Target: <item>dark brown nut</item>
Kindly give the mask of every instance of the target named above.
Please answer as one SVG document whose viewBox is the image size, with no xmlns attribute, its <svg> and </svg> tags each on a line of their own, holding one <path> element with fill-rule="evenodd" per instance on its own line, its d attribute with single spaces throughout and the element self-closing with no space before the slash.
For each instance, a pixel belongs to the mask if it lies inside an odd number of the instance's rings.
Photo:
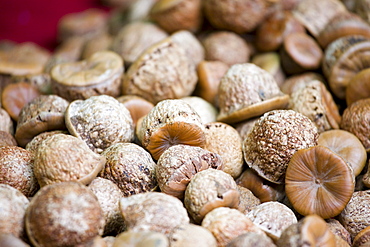
<svg viewBox="0 0 370 247">
<path fill-rule="evenodd" d="M 25 149 L 31 152 L 33 154 L 31 155 L 35 155 L 38 148 L 42 142 L 44 140 L 48 137 L 55 134 L 68 134 L 68 131 L 64 130 L 57 130 L 53 131 L 49 131 L 43 132 L 37 135 L 26 145 Z"/>
<path fill-rule="evenodd" d="M 137 231 L 129 230 L 122 233 L 117 236 L 112 247 L 118 247 L 122 246 L 129 247 L 138 247 L 142 246 L 149 247 L 169 247 L 169 241 L 167 237 L 162 233 L 153 231 L 143 230 Z"/>
<path fill-rule="evenodd" d="M 370 10 L 370 4 L 369 0 L 364 0 L 360 1 L 355 1 L 353 11 L 363 18 L 363 19 L 369 23 L 370 23 L 370 18 L 369 14 Z"/>
<path fill-rule="evenodd" d="M 2 108 L 0 108 L 0 130 L 3 131 L 4 131 L 12 135 L 14 134 L 14 125 L 12 120 L 10 116 L 6 110 Z"/>
<path fill-rule="evenodd" d="M 348 106 L 357 101 L 358 100 L 368 98 L 370 97 L 370 68 L 368 68 L 363 70 L 358 73 L 349 81 L 347 86 L 346 88 L 345 97 L 347 105 Z"/>
<path fill-rule="evenodd" d="M 82 59 L 87 59 L 93 55 L 95 53 L 101 51 L 111 50 L 111 46 L 113 41 L 113 36 L 110 35 L 105 33 L 98 36 L 93 39 L 87 40 L 84 45 L 83 48 L 81 56 Z"/>
<path fill-rule="evenodd" d="M 7 146 L 17 146 L 17 143 L 14 137 L 8 132 L 1 130 L 0 131 L 0 147 Z"/>
<path fill-rule="evenodd" d="M 81 99 L 86 99 L 90 97 L 104 94 L 116 97 L 121 94 L 121 77 L 124 70 L 122 58 L 117 53 L 109 51 L 100 51 L 95 53 L 85 60 L 74 62 L 64 63 L 54 66 L 50 73 L 53 81 L 53 92 L 70 101 Z"/>
<path fill-rule="evenodd" d="M 205 149 L 211 152 L 218 153 L 221 157 L 223 162 L 223 166 L 222 170 L 227 173 L 231 175 L 233 178 L 237 178 L 242 173 L 244 162 L 242 148 L 242 140 L 240 137 L 238 132 L 231 126 L 227 124 L 220 122 L 213 122 L 205 124 L 205 132 L 206 142 Z"/>
<path fill-rule="evenodd" d="M 105 166 L 99 175 L 99 176 L 110 180 L 116 184 L 120 189 L 125 197 L 136 194 L 155 190 L 157 186 L 156 175 L 156 165 L 149 153 L 141 147 L 133 143 L 118 143 L 112 145 L 101 154 L 106 157 L 106 162 Z"/>
<path fill-rule="evenodd" d="M 319 135 L 316 127 L 310 119 L 300 113 L 290 110 L 275 110 L 266 113 L 257 121 L 249 132 L 247 137 L 244 141 L 243 146 L 244 159 L 249 167 L 253 169 L 262 177 L 274 183 L 280 184 L 284 182 L 286 170 L 289 162 L 291 158 L 296 151 L 317 145 L 317 140 Z"/>
<path fill-rule="evenodd" d="M 320 217 L 316 215 L 308 215 L 299 221 L 299 222 L 288 227 L 282 232 L 281 236 L 277 242 L 277 247 L 295 246 L 299 247 L 308 246 L 321 246 L 334 247 L 336 243 L 335 235 L 331 232 L 325 221 Z"/>
<path fill-rule="evenodd" d="M 56 95 L 41 95 L 34 99 L 27 104 L 22 108 L 18 119 L 15 137 L 19 145 L 23 147 L 29 142 L 31 141 L 33 137 L 45 131 L 56 130 L 62 130 L 66 128 L 64 120 L 64 115 L 67 108 L 69 104 L 69 102 L 62 98 Z"/>
<path fill-rule="evenodd" d="M 65 119 L 66 125 L 70 133 L 84 141 L 94 152 L 100 153 L 113 144 L 121 142 L 132 142 L 134 135 L 133 121 L 130 113 L 125 106 L 113 97 L 106 95 L 100 95 L 98 96 L 93 96 L 85 100 L 77 100 L 70 103 L 65 113 Z"/>
<path fill-rule="evenodd" d="M 348 163 L 337 154 L 323 146 L 315 146 L 310 148 L 298 150 L 292 157 L 287 167 L 285 181 L 285 189 L 287 197 L 296 211 L 302 215 L 316 214 L 325 219 L 337 216 L 345 207 L 351 198 L 354 191 L 355 181 L 352 169 Z"/>
<path fill-rule="evenodd" d="M 290 95 L 297 90 L 303 87 L 308 83 L 314 80 L 318 80 L 319 81 L 324 82 L 324 79 L 322 75 L 317 73 L 311 72 L 303 72 L 305 73 L 294 75 L 293 75 L 287 78 L 281 86 L 281 91 L 286 94 Z"/>
<path fill-rule="evenodd" d="M 36 246 L 74 246 L 88 242 L 103 233 L 104 223 L 104 218 L 102 210 L 94 193 L 85 186 L 77 182 L 63 182 L 46 186 L 40 189 L 36 195 L 31 200 L 26 212 L 25 219 L 25 224 L 28 236 L 32 244 Z"/>
<path fill-rule="evenodd" d="M 155 160 L 158 160 L 160 156 L 165 150 L 171 146 L 179 144 L 204 147 L 205 141 L 204 125 L 201 121 L 200 117 L 192 107 L 183 100 L 163 100 L 156 105 L 143 119 L 139 128 L 138 138 L 141 142 L 143 147 L 149 150 Z"/>
<path fill-rule="evenodd" d="M 201 120 L 204 124 L 217 121 L 216 120 L 216 118 L 218 114 L 218 111 L 215 106 L 212 105 L 212 104 L 200 97 L 194 96 L 188 96 L 180 99 L 186 102 L 197 112 L 201 119 Z"/>
<path fill-rule="evenodd" d="M 124 61 L 127 66 L 135 62 L 142 52 L 154 44 L 162 40 L 168 36 L 166 32 L 156 25 L 152 23 L 148 22 L 141 21 L 137 21 L 128 24 L 124 26 L 114 38 L 112 44 L 112 50 L 120 55 Z"/>
<path fill-rule="evenodd" d="M 241 138 L 241 140 L 245 140 L 245 139 L 247 136 L 249 131 L 253 126 L 255 122 L 260 118 L 258 117 L 254 118 L 252 118 L 242 122 L 240 122 L 235 125 L 235 129 L 237 130 Z"/>
<path fill-rule="evenodd" d="M 365 98 L 367 99 L 362 99 L 355 102 L 349 106 L 345 109 L 342 116 L 342 120 L 340 125 L 342 130 L 346 130 L 352 133 L 361 141 L 367 152 L 370 152 L 370 140 L 369 131 L 370 125 L 369 126 L 370 117 L 370 98 Z"/>
<path fill-rule="evenodd" d="M 161 192 L 147 192 L 121 198 L 120 203 L 120 209 L 125 221 L 128 230 L 139 231 L 154 231 L 162 233 L 168 236 L 173 229 L 180 225 L 189 223 L 189 218 L 187 212 L 182 203 L 179 199 Z"/>
<path fill-rule="evenodd" d="M 195 222 L 200 223 L 203 219 L 205 215 L 214 209 L 220 207 L 238 208 L 240 195 L 235 182 L 230 175 L 222 171 L 214 169 L 206 169 L 195 174 L 186 188 L 184 202 L 186 208 Z"/>
<path fill-rule="evenodd" d="M 352 247 L 365 247 L 369 245 L 370 241 L 369 230 L 370 232 L 370 226 L 369 226 L 365 228 L 358 233 L 353 240 L 353 242 Z"/>
<path fill-rule="evenodd" d="M 263 231 L 253 224 L 251 220 L 238 210 L 226 207 L 220 207 L 214 209 L 206 214 L 201 224 L 204 228 L 208 229 L 213 234 L 217 241 L 217 246 L 225 246 L 233 239 L 242 234 L 249 232 L 255 232 L 259 234 L 265 235 Z"/>
<path fill-rule="evenodd" d="M 196 85 L 197 79 L 195 64 L 191 61 L 186 53 L 185 49 L 170 38 L 166 38 L 160 42 L 153 45 L 143 52 L 139 58 L 131 65 L 124 77 L 122 86 L 123 94 L 132 94 L 140 96 L 155 104 L 162 100 L 180 98 L 191 95 Z"/>
<path fill-rule="evenodd" d="M 213 26 L 218 29 L 224 29 L 233 31 L 237 33 L 241 33 L 253 31 L 263 20 L 267 11 L 267 4 L 265 0 L 250 0 L 238 2 L 231 0 L 226 0 L 222 1 L 216 0 L 207 0 L 203 2 L 204 13 L 206 17 Z"/>
<path fill-rule="evenodd" d="M 339 221 L 335 219 L 327 219 L 326 221 L 329 228 L 332 232 L 335 235 L 340 238 L 344 241 L 350 246 L 351 244 L 351 237 L 349 233 Z"/>
<path fill-rule="evenodd" d="M 284 83 L 285 79 L 285 73 L 282 68 L 279 54 L 275 52 L 265 52 L 267 53 L 262 53 L 254 55 L 251 61 L 251 63 L 252 63 L 267 71 L 271 74 L 272 74 L 276 81 L 279 87 Z"/>
<path fill-rule="evenodd" d="M 176 197 L 180 199 L 184 198 L 185 191 L 188 184 L 196 173 L 209 168 L 221 170 L 223 167 L 223 161 L 219 155 L 195 146 L 181 145 L 181 144 L 170 147 L 165 151 L 163 153 L 158 160 L 156 167 L 156 175 L 159 187 L 162 192 Z"/>
<path fill-rule="evenodd" d="M 152 7 L 150 11 L 150 15 L 151 19 L 155 21 L 161 27 L 165 30 L 170 33 L 181 30 L 188 30 L 192 32 L 196 32 L 201 27 L 203 19 L 202 12 L 202 0 L 158 0 Z"/>
<path fill-rule="evenodd" d="M 103 33 L 107 32 L 107 16 L 106 12 L 100 9 L 95 9 L 91 8 L 80 12 L 74 13 L 70 13 L 65 15 L 59 20 L 58 27 L 58 40 L 63 41 L 69 38 L 77 36 L 83 37 L 89 39 L 93 38 Z"/>
<path fill-rule="evenodd" d="M 125 228 L 124 221 L 121 214 L 119 207 L 119 201 L 123 195 L 123 194 L 116 184 L 110 180 L 99 177 L 96 177 L 87 187 L 94 193 L 98 200 L 102 209 L 105 221 L 104 231 L 104 235 L 116 235 L 122 232 Z"/>
<path fill-rule="evenodd" d="M 154 107 L 153 103 L 150 102 L 139 96 L 133 95 L 124 95 L 117 98 L 117 100 L 125 106 L 129 111 L 133 121 L 134 128 L 135 128 L 138 120 L 142 117 L 149 113 L 152 108 Z"/>
<path fill-rule="evenodd" d="M 33 196 L 35 192 L 39 189 L 39 186 L 36 178 L 34 174 L 34 159 L 32 153 L 20 147 L 16 146 L 7 146 L 0 148 L 0 183 L 9 185 L 17 189 L 21 192 L 26 196 L 29 197 Z"/>
<path fill-rule="evenodd" d="M 330 149 L 339 155 L 351 165 L 354 175 L 354 176 L 358 176 L 361 172 L 365 166 L 367 158 L 367 154 L 365 149 L 360 141 L 356 136 L 351 133 L 347 131 L 338 129 L 339 130 L 333 130 L 322 132 L 319 137 L 318 141 L 318 145 L 324 146 Z"/>
<path fill-rule="evenodd" d="M 205 55 L 205 51 L 203 46 L 196 36 L 192 33 L 190 31 L 184 30 L 179 30 L 181 31 L 174 32 L 170 37 L 174 42 L 178 44 L 185 49 L 186 53 L 190 59 L 196 65 L 197 65 L 202 61 L 204 60 Z"/>
<path fill-rule="evenodd" d="M 315 80 L 308 83 L 303 87 L 299 89 L 292 93 L 289 104 L 289 108 L 293 110 L 301 113 L 306 116 L 315 124 L 318 129 L 319 133 L 332 129 L 338 129 L 341 119 L 338 108 L 329 91 L 328 91 L 323 83 L 317 80 Z"/>
<path fill-rule="evenodd" d="M 0 235 L 0 246 L 5 247 L 31 247 L 19 238 L 10 233 L 5 233 L 1 232 Z"/>
<path fill-rule="evenodd" d="M 9 233 L 17 237 L 21 238 L 25 236 L 24 223 L 24 217 L 26 210 L 29 205 L 29 201 L 28 201 L 27 197 L 18 190 L 6 184 L 0 184 L 0 209 L 1 213 L 0 224 L 0 233 Z"/>
<path fill-rule="evenodd" d="M 89 184 L 97 175 L 102 169 L 105 163 L 105 158 L 95 153 L 89 149 L 85 142 L 73 136 L 64 134 L 53 134 L 44 139 L 37 149 L 35 154 L 34 169 L 34 173 L 41 187 L 54 183 L 70 181 L 77 181 L 83 184 Z"/>
<path fill-rule="evenodd" d="M 215 238 L 211 232 L 205 228 L 201 226 L 193 224 L 184 224 L 175 228 L 171 233 L 169 237 L 170 247 L 189 247 L 193 246 L 204 247 L 217 247 L 217 242 Z"/>
<path fill-rule="evenodd" d="M 265 235 L 253 232 L 248 232 L 242 234 L 237 237 L 232 239 L 226 246 L 227 247 L 241 247 L 245 246 L 262 247 L 276 247 L 276 246 L 270 238 Z"/>
</svg>

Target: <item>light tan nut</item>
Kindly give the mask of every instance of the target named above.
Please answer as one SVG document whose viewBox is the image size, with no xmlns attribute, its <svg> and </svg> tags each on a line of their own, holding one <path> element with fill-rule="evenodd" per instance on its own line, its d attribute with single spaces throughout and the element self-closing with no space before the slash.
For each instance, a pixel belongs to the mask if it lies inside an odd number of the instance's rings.
<svg viewBox="0 0 370 247">
<path fill-rule="evenodd" d="M 217 121 L 216 120 L 216 118 L 218 114 L 218 110 L 210 103 L 203 99 L 203 98 L 195 96 L 188 96 L 180 99 L 183 100 L 189 104 L 198 114 L 201 118 L 201 120 L 204 124 Z"/>
<path fill-rule="evenodd" d="M 260 199 L 255 196 L 252 192 L 252 191 L 246 188 L 239 185 L 237 186 L 240 196 L 240 200 L 238 208 L 238 210 L 245 214 L 246 214 L 252 210 L 252 209 L 258 205 L 262 204 L 261 203 Z"/>
<path fill-rule="evenodd" d="M 10 116 L 5 109 L 1 108 L 0 109 L 0 130 L 4 131 L 12 135 L 14 134 L 14 125 L 12 120 Z"/>
<path fill-rule="evenodd" d="M 55 134 L 68 134 L 68 131 L 66 130 L 56 130 L 52 131 L 46 131 L 41 133 L 37 135 L 26 145 L 25 149 L 31 152 L 33 156 L 34 155 L 35 155 L 38 148 L 45 139 Z"/>
<path fill-rule="evenodd" d="M 237 237 L 232 239 L 226 246 L 227 247 L 239 247 L 244 246 L 263 247 L 276 247 L 276 246 L 273 242 L 268 236 L 253 232 L 248 232 L 242 234 Z"/>
<path fill-rule="evenodd" d="M 175 228 L 170 234 L 169 239 L 171 247 L 189 247 L 193 246 L 204 247 L 217 247 L 217 242 L 215 238 L 211 232 L 205 228 L 201 226 L 193 224 L 184 224 Z"/>
<path fill-rule="evenodd" d="M 202 61 L 204 60 L 205 55 L 205 51 L 203 46 L 196 36 L 192 33 L 189 31 L 185 30 L 181 30 L 171 34 L 170 38 L 176 43 L 180 45 L 180 46 L 184 48 L 186 53 L 190 59 L 196 65 L 197 65 Z"/>
<path fill-rule="evenodd" d="M 0 233 L 0 245 L 3 247 L 15 247 L 13 246 L 20 247 L 31 247 L 23 241 L 21 239 L 10 233 L 2 233 L 4 232 Z"/>
<path fill-rule="evenodd" d="M 17 143 L 14 137 L 15 136 L 13 136 L 9 133 L 5 131 L 1 130 L 0 131 L 0 147 L 7 146 L 17 146 Z"/>
<path fill-rule="evenodd" d="M 82 59 L 87 59 L 93 55 L 95 53 L 100 51 L 111 50 L 112 43 L 113 41 L 113 36 L 109 34 L 105 33 L 100 35 L 99 35 L 93 39 L 87 40 L 84 45 L 83 48 L 81 56 Z"/>
<path fill-rule="evenodd" d="M 141 246 L 150 247 L 169 247 L 169 241 L 167 237 L 163 233 L 152 231 L 144 230 L 140 231 L 128 230 L 118 235 L 115 240 L 112 246 L 113 247 L 118 247 L 122 246 L 129 247 L 137 247 Z"/>
</svg>

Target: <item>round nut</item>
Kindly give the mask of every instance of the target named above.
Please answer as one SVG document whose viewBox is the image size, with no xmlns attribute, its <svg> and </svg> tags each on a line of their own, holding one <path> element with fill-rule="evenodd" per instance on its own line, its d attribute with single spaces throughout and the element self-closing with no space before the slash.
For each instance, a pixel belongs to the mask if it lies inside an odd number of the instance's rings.
<svg viewBox="0 0 370 247">
<path fill-rule="evenodd" d="M 170 246 L 173 247 L 199 246 L 206 247 L 216 247 L 217 243 L 215 238 L 211 232 L 205 228 L 201 226 L 193 224 L 184 224 L 175 228 L 171 233 L 169 237 Z"/>
<path fill-rule="evenodd" d="M 111 50 L 111 46 L 113 41 L 113 37 L 110 35 L 105 33 L 98 36 L 93 39 L 87 40 L 83 47 L 81 57 L 83 59 L 87 59 L 93 55 L 94 53 L 107 50 Z"/>
<path fill-rule="evenodd" d="M 246 214 L 251 211 L 254 207 L 261 204 L 261 202 L 259 198 L 258 198 L 248 189 L 239 185 L 237 187 L 240 195 L 240 199 L 239 203 L 238 210 L 245 214 Z"/>
<path fill-rule="evenodd" d="M 218 114 L 218 110 L 210 103 L 203 99 L 203 98 L 195 96 L 188 96 L 180 99 L 186 102 L 196 111 L 201 118 L 201 120 L 204 124 L 217 121 L 216 120 L 216 118 Z"/>
<path fill-rule="evenodd" d="M 162 233 L 158 232 L 145 230 L 141 231 L 137 231 L 129 230 L 118 235 L 115 240 L 112 246 L 113 247 L 125 246 L 130 247 L 142 246 L 151 247 L 169 247 L 169 241 L 167 237 Z"/>
<path fill-rule="evenodd" d="M 327 219 L 326 221 L 329 228 L 332 232 L 334 234 L 338 237 L 342 239 L 350 245 L 351 245 L 351 237 L 349 233 L 339 221 L 335 219 Z"/>
<path fill-rule="evenodd" d="M 17 143 L 14 137 L 9 133 L 5 131 L 0 130 L 0 147 L 7 146 L 17 146 Z"/>
<path fill-rule="evenodd" d="M 14 125 L 12 120 L 10 116 L 6 110 L 2 108 L 0 108 L 0 130 L 3 131 L 4 131 L 12 135 L 14 134 Z"/>
<path fill-rule="evenodd" d="M 14 234 L 6 233 L 2 233 L 4 232 L 0 233 L 0 245 L 3 247 L 15 247 L 13 246 L 20 247 L 31 247 L 19 238 L 13 235 Z"/>
<path fill-rule="evenodd" d="M 358 73 L 349 81 L 347 86 L 346 89 L 345 95 L 347 106 L 348 106 L 357 101 L 358 100 L 368 98 L 370 97 L 370 68 L 368 68 L 363 70 Z"/>
<path fill-rule="evenodd" d="M 355 247 L 364 247 L 368 245 L 369 245 L 370 241 L 370 235 L 369 237 L 370 231 L 370 225 L 359 232 L 353 240 L 353 242 L 352 246 Z"/>
<path fill-rule="evenodd" d="M 228 247 L 239 247 L 244 246 L 263 247 L 276 247 L 276 246 L 273 242 L 268 236 L 253 232 L 246 232 L 248 233 L 244 233 L 233 239 L 225 246 Z"/>
<path fill-rule="evenodd" d="M 62 130 L 56 130 L 52 131 L 49 131 L 43 132 L 37 135 L 26 145 L 25 149 L 31 152 L 33 156 L 34 155 L 35 155 L 38 148 L 43 141 L 50 136 L 54 135 L 55 134 L 68 134 L 68 131 Z"/>
<path fill-rule="evenodd" d="M 205 55 L 205 51 L 203 46 L 196 36 L 192 33 L 189 31 L 185 30 L 181 30 L 171 34 L 170 38 L 176 43 L 178 44 L 185 49 L 185 51 L 189 59 L 196 65 L 197 65 L 202 61 L 204 60 Z"/>
</svg>

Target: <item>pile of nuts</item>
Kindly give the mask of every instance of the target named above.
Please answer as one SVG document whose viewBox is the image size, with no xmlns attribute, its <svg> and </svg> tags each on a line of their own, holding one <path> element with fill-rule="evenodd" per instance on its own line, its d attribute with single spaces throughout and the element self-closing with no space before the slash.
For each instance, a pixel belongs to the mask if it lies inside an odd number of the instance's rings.
<svg viewBox="0 0 370 247">
<path fill-rule="evenodd" d="M 101 3 L 110 6 L 111 12 L 92 9 L 62 17 L 58 25 L 58 46 L 52 53 L 30 42 L 19 44 L 0 39 L 0 246 L 77 246 L 81 247 L 158 246 L 184 247 L 299 246 L 370 246 L 370 238 L 370 70 L 370 0 L 105 0 Z"/>
</svg>

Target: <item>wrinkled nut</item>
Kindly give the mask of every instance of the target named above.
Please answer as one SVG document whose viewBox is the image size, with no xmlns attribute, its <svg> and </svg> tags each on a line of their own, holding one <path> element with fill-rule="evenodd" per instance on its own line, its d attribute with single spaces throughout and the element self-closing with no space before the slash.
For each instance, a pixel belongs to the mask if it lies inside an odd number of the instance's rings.
<svg viewBox="0 0 370 247">
<path fill-rule="evenodd" d="M 0 108 L 0 130 L 3 131 L 4 131 L 12 135 L 14 134 L 14 125 L 12 120 L 10 116 L 6 110 L 2 108 Z"/>
<path fill-rule="evenodd" d="M 103 234 L 104 218 L 102 210 L 96 197 L 87 187 L 77 182 L 63 182 L 46 186 L 40 189 L 36 195 L 31 200 L 26 212 L 25 219 L 27 233 L 31 243 L 35 246 L 74 246 L 88 242 L 92 240 L 97 236 Z"/>
<path fill-rule="evenodd" d="M 316 127 L 310 119 L 300 113 L 290 110 L 275 110 L 266 113 L 257 121 L 249 132 L 247 137 L 243 143 L 243 149 L 244 159 L 249 167 L 253 169 L 262 177 L 273 183 L 281 184 L 284 183 L 285 175 L 288 164 L 291 158 L 296 151 L 317 145 L 317 140 L 319 135 Z"/>
<path fill-rule="evenodd" d="M 326 221 L 329 228 L 332 232 L 335 235 L 340 238 L 344 241 L 350 246 L 352 241 L 351 242 L 351 237 L 349 233 L 339 221 L 335 219 L 327 219 Z"/>
<path fill-rule="evenodd" d="M 0 233 L 0 246 L 5 247 L 31 247 L 19 238 L 13 235 L 14 234 L 6 233 L 2 233 L 4 232 Z"/>
<path fill-rule="evenodd" d="M 117 100 L 125 106 L 129 111 L 133 121 L 134 127 L 135 128 L 137 123 L 139 119 L 149 113 L 150 111 L 154 106 L 152 103 L 139 96 L 131 95 L 124 95 L 117 98 Z"/>
<path fill-rule="evenodd" d="M 311 72 L 303 72 L 305 73 L 294 75 L 293 75 L 287 78 L 281 86 L 281 91 L 286 94 L 290 95 L 294 92 L 301 88 L 305 87 L 306 84 L 312 81 L 317 80 L 323 82 L 324 82 L 324 79 L 322 75 L 317 73 Z"/>
<path fill-rule="evenodd" d="M 262 204 L 261 203 L 260 199 L 258 198 L 248 189 L 239 185 L 237 187 L 240 195 L 239 199 L 240 199 L 239 203 L 238 210 L 243 213 L 246 214 L 252 210 L 252 209 L 258 205 Z"/>
<path fill-rule="evenodd" d="M 169 241 L 165 234 L 159 232 L 151 231 L 146 230 L 138 231 L 129 230 L 122 233 L 117 236 L 112 246 L 113 247 L 119 247 L 123 246 L 128 247 L 138 247 L 142 246 L 149 247 L 169 247 Z"/>
<path fill-rule="evenodd" d="M 143 119 L 138 134 L 138 138 L 141 142 L 143 147 L 149 150 L 155 160 L 158 160 L 160 156 L 165 150 L 171 146 L 179 144 L 204 147 L 205 141 L 204 127 L 200 117 L 192 107 L 183 100 L 163 100 L 156 105 Z"/>
<path fill-rule="evenodd" d="M 87 40 L 83 47 L 82 53 L 81 56 L 82 59 L 87 59 L 93 55 L 95 53 L 100 51 L 111 50 L 112 43 L 113 41 L 113 37 L 110 35 L 105 33 L 98 36 L 93 39 Z"/>
<path fill-rule="evenodd" d="M 156 167 L 156 175 L 159 187 L 162 192 L 176 197 L 180 199 L 183 199 L 186 188 L 188 184 L 196 173 L 209 168 L 221 170 L 224 165 L 222 158 L 216 153 L 208 151 L 199 147 L 184 145 L 179 144 L 168 148 L 159 158 Z"/>
<path fill-rule="evenodd" d="M 276 246 L 273 242 L 268 236 L 253 232 L 248 232 L 242 234 L 237 237 L 232 239 L 226 246 L 227 247 L 240 247 L 244 246 L 263 247 L 276 247 Z"/>
<path fill-rule="evenodd" d="M 236 178 L 242 173 L 244 162 L 242 148 L 242 141 L 240 137 L 238 132 L 231 126 L 227 124 L 220 122 L 213 122 L 211 123 L 205 124 L 205 132 L 206 142 L 205 149 L 211 152 L 218 153 L 221 157 L 223 162 L 223 166 L 222 170 L 230 175 L 234 178 Z"/>
<path fill-rule="evenodd" d="M 19 145 L 23 147 L 29 142 L 31 141 L 33 137 L 45 131 L 54 130 L 61 130 L 66 128 L 64 119 L 64 115 L 67 108 L 69 104 L 69 102 L 62 98 L 56 95 L 41 95 L 31 101 L 21 109 L 18 120 L 16 130 L 15 137 Z"/>
<path fill-rule="evenodd" d="M 70 133 L 84 141 L 94 152 L 100 153 L 113 144 L 121 142 L 131 142 L 134 136 L 133 121 L 130 113 L 125 106 L 113 97 L 106 95 L 100 95 L 98 96 L 93 96 L 85 100 L 77 100 L 70 103 L 65 113 L 65 119 L 66 125 Z"/>
<path fill-rule="evenodd" d="M 5 131 L 0 130 L 0 147 L 7 146 L 17 146 L 17 143 L 14 137 L 9 133 Z"/>
<path fill-rule="evenodd" d="M 285 80 L 285 73 L 282 68 L 281 64 L 281 60 L 279 54 L 276 52 L 267 52 L 263 53 L 255 54 L 250 62 L 265 70 L 272 74 L 276 81 L 276 82 L 280 88 L 283 84 Z"/>
<path fill-rule="evenodd" d="M 170 247 L 188 247 L 192 246 L 207 247 L 217 247 L 217 242 L 215 238 L 211 232 L 205 228 L 201 226 L 193 224 L 184 224 L 175 228 L 171 233 L 169 237 Z"/>
<path fill-rule="evenodd" d="M 370 225 L 359 232 L 353 240 L 353 242 L 352 246 L 355 247 L 364 247 L 369 245 L 370 243 Z"/>
<path fill-rule="evenodd" d="M 214 209 L 220 207 L 238 208 L 240 195 L 238 191 L 236 183 L 230 175 L 222 171 L 213 169 L 206 169 L 195 174 L 188 185 L 185 191 L 184 205 L 195 222 L 200 223 L 207 214 Z"/>
<path fill-rule="evenodd" d="M 218 207 L 207 213 L 203 220 L 201 226 L 209 230 L 213 234 L 217 241 L 217 246 L 225 246 L 233 239 L 242 234 L 249 232 L 255 232 L 264 235 L 264 232 L 255 225 L 251 220 L 238 210 L 226 207 Z"/>
<path fill-rule="evenodd" d="M 121 94 L 121 77 L 124 70 L 122 58 L 116 53 L 109 51 L 100 51 L 95 53 L 85 60 L 74 62 L 64 63 L 54 66 L 50 73 L 53 81 L 53 92 L 70 101 L 81 99 L 86 99 L 92 96 L 100 95 L 104 94 L 116 97 Z"/>
<path fill-rule="evenodd" d="M 188 96 L 180 99 L 188 103 L 198 114 L 201 118 L 201 120 L 204 124 L 217 121 L 216 120 L 216 118 L 218 114 L 218 110 L 212 104 L 200 97 L 194 96 Z"/>
<path fill-rule="evenodd" d="M 94 179 L 104 166 L 105 162 L 105 158 L 91 151 L 83 141 L 73 136 L 64 134 L 55 134 L 44 139 L 37 149 L 35 154 L 34 167 L 34 173 L 41 187 L 60 182 L 73 181 L 77 181 L 83 184 L 89 184 Z"/>
<path fill-rule="evenodd" d="M 203 46 L 196 36 L 192 33 L 189 31 L 185 30 L 181 30 L 171 34 L 170 38 L 176 43 L 180 45 L 180 46 L 184 48 L 186 53 L 190 59 L 196 65 L 197 65 L 202 61 L 204 60 L 205 55 L 205 51 Z"/>
<path fill-rule="evenodd" d="M 268 111 L 287 107 L 289 99 L 289 96 L 282 93 L 279 88 L 275 80 L 271 74 L 255 65 L 250 63 L 243 64 L 237 64 L 230 67 L 230 68 L 221 80 L 219 87 L 218 96 L 220 111 L 217 121 L 229 123 L 234 123 L 249 119 L 250 118 L 259 116 Z"/>
<path fill-rule="evenodd" d="M 348 106 L 357 101 L 358 100 L 368 98 L 370 97 L 370 68 L 368 68 L 363 70 L 358 73 L 349 81 L 347 86 L 346 88 L 345 97 L 347 105 Z"/>
<path fill-rule="evenodd" d="M 140 56 L 129 68 L 123 79 L 122 88 L 124 96 L 132 94 L 140 96 L 155 104 L 162 100 L 180 98 L 191 95 L 196 85 L 197 77 L 195 65 L 189 58 L 184 48 L 170 38 L 166 38 L 160 42 L 153 45 L 143 52 Z"/>
<path fill-rule="evenodd" d="M 322 218 L 318 216 L 313 214 L 305 217 L 298 222 L 289 226 L 282 232 L 281 236 L 277 242 L 277 247 L 296 246 L 325 246 L 332 247 L 336 246 L 335 235 L 331 232 L 326 223 Z"/>
<path fill-rule="evenodd" d="M 105 166 L 99 174 L 99 176 L 110 180 L 116 184 L 120 189 L 124 196 L 130 196 L 136 194 L 155 190 L 157 186 L 156 175 L 156 165 L 149 153 L 141 147 L 133 143 L 118 143 L 111 146 L 101 153 L 106 159 Z"/>
<path fill-rule="evenodd" d="M 180 225 L 189 223 L 189 218 L 186 210 L 180 200 L 172 196 L 159 192 L 146 192 L 126 197 L 120 198 L 120 209 L 126 224 L 128 230 L 139 231 L 153 231 L 162 233 L 168 236 L 173 229 Z"/>
<path fill-rule="evenodd" d="M 4 184 L 0 184 L 0 210 L 1 214 L 0 221 L 0 233 L 8 233 L 13 235 L 16 237 L 21 238 L 25 236 L 24 225 L 24 217 L 26 210 L 29 205 L 29 201 L 28 201 L 27 197 L 18 190 L 8 185 Z M 0 245 L 1 245 L 1 240 Z"/>
<path fill-rule="evenodd" d="M 31 152 L 33 156 L 34 155 L 35 155 L 37 150 L 40 145 L 46 138 L 55 134 L 68 134 L 68 131 L 64 130 L 56 130 L 54 131 L 46 131 L 41 133 L 37 135 L 26 145 L 25 149 Z"/>
</svg>

